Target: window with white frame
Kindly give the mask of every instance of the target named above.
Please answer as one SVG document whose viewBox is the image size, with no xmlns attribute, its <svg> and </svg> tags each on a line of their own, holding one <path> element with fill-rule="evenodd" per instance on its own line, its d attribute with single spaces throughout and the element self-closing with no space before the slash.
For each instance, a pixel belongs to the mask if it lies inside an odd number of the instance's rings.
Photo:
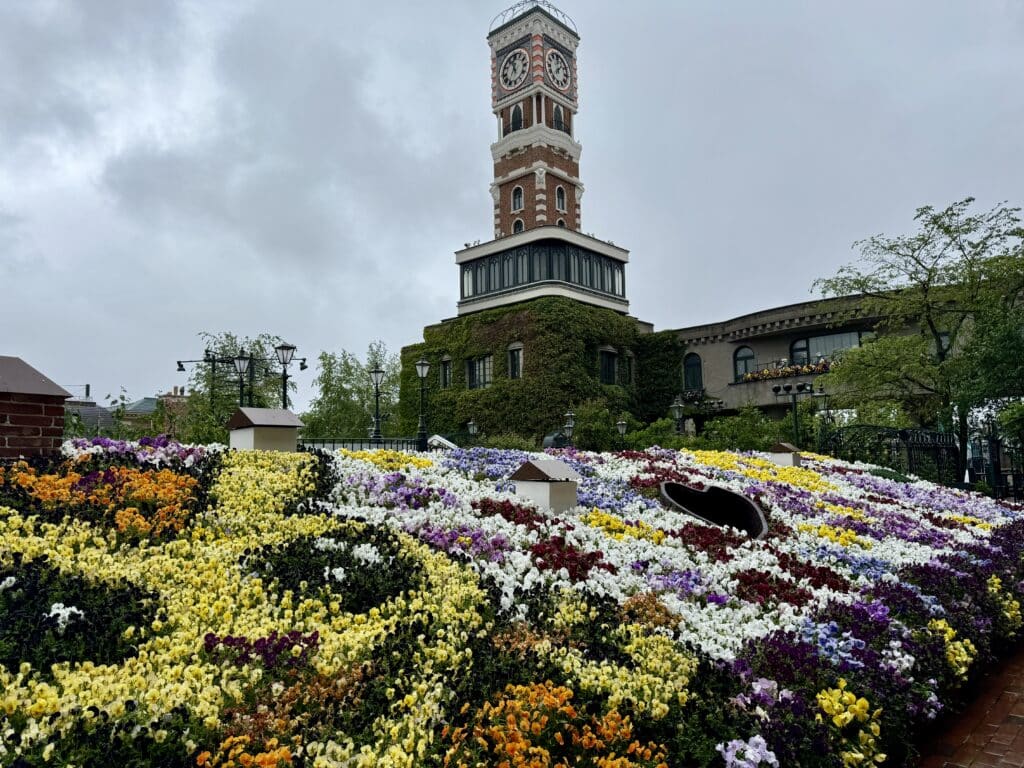
<svg viewBox="0 0 1024 768">
<path fill-rule="evenodd" d="M 512 194 L 511 209 L 513 212 L 522 210 L 524 207 L 524 194 L 522 186 L 517 186 L 513 188 Z"/>
<path fill-rule="evenodd" d="M 566 212 L 566 197 L 564 188 L 560 185 L 556 189 L 556 209 L 562 212 Z"/>
<path fill-rule="evenodd" d="M 467 382 L 467 388 L 472 389 L 485 388 L 490 387 L 493 379 L 493 355 L 484 355 L 467 360 L 466 366 Z"/>
<path fill-rule="evenodd" d="M 513 234 L 520 233 L 524 231 L 524 222 L 520 219 L 516 219 L 513 224 Z"/>
<path fill-rule="evenodd" d="M 523 374 L 523 345 L 520 343 L 513 343 L 508 348 L 508 375 L 509 379 L 521 379 Z"/>
</svg>

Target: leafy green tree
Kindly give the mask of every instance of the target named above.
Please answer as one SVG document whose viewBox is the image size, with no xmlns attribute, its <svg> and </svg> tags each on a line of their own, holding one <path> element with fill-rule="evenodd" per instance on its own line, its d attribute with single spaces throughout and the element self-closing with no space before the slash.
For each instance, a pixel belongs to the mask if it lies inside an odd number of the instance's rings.
<svg viewBox="0 0 1024 768">
<path fill-rule="evenodd" d="M 972 212 L 973 198 L 967 198 L 940 210 L 927 205 L 916 211 L 917 231 L 907 235 L 878 235 L 855 243 L 862 256 L 858 262 L 842 267 L 834 277 L 815 281 L 825 296 L 858 296 L 850 315 L 873 320 L 880 336 L 860 348 L 846 351 L 821 383 L 839 395 L 837 405 L 855 406 L 865 402 L 895 402 L 921 425 L 953 425 L 960 441 L 961 463 L 966 460 L 969 409 L 992 395 L 979 386 L 971 364 L 972 330 L 1016 303 L 1023 283 L 1007 281 L 1006 276 L 1019 273 L 1024 229 L 1020 228 L 1019 210 L 1002 204 L 982 213 Z"/>
<path fill-rule="evenodd" d="M 1009 404 L 999 412 L 998 419 L 999 425 L 1003 434 L 1011 439 L 1019 447 L 1024 447 L 1024 403 L 1018 402 Z"/>
<path fill-rule="evenodd" d="M 708 422 L 701 437 L 702 447 L 715 450 L 730 450 L 735 451 L 754 450 L 765 451 L 783 438 L 782 431 L 789 423 L 771 419 L 753 405 L 742 408 L 736 415 L 725 416 L 713 419 Z"/>
<path fill-rule="evenodd" d="M 373 419 L 375 404 L 375 392 L 369 371 L 378 367 L 386 372 L 380 388 L 380 409 L 382 416 L 382 433 L 386 436 L 396 435 L 400 431 L 397 418 L 390 415 L 397 412 L 400 377 L 399 355 L 388 352 L 385 344 L 378 340 L 370 343 L 364 362 L 344 349 L 338 354 L 322 352 L 318 360 L 318 374 L 315 380 L 316 394 L 307 413 L 302 416 L 304 424 L 303 435 L 307 437 L 364 437 Z"/>
<path fill-rule="evenodd" d="M 178 422 L 183 441 L 196 443 L 227 442 L 228 436 L 225 424 L 239 406 L 239 377 L 231 361 L 241 352 L 252 355 L 253 361 L 242 381 L 245 406 L 251 404 L 255 407 L 281 407 L 281 372 L 274 348 L 283 342 L 280 337 L 263 333 L 254 338 L 237 336 L 229 332 L 214 333 L 204 332 L 199 334 L 205 349 L 204 357 L 215 361 L 195 364 L 190 375 L 187 405 Z M 294 390 L 294 381 L 288 384 Z"/>
</svg>

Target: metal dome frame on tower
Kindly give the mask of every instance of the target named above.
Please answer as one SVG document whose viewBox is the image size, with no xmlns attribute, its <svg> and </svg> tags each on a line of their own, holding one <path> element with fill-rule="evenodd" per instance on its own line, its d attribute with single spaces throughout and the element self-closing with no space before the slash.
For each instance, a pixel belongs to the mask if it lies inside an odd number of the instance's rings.
<svg viewBox="0 0 1024 768">
<path fill-rule="evenodd" d="M 495 16 L 492 20 L 489 27 L 489 33 L 503 26 L 536 7 L 548 13 L 578 36 L 578 31 L 574 20 L 547 0 L 520 0 L 518 2 Z"/>
</svg>

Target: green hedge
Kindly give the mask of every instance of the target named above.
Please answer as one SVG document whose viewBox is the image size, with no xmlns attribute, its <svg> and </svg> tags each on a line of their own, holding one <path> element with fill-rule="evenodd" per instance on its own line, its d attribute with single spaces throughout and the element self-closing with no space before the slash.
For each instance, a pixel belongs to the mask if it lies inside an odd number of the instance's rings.
<svg viewBox="0 0 1024 768">
<path fill-rule="evenodd" d="M 415 361 L 424 355 L 432 364 L 426 383 L 429 433 L 458 434 L 469 420 L 475 421 L 484 435 L 513 434 L 534 440 L 560 427 L 566 410 L 589 401 L 605 402 L 611 413 L 628 412 L 645 415 L 660 408 L 662 413 L 681 384 L 682 345 L 672 333 L 643 334 L 635 319 L 567 298 L 548 297 L 501 308 L 479 312 L 424 328 L 424 342 L 403 348 L 399 415 L 404 433 L 413 434 L 417 426 L 420 383 L 415 372 Z M 489 388 L 469 390 L 466 385 L 466 359 L 493 354 L 493 382 Z M 599 349 L 606 344 L 618 350 L 618 384 L 605 386 L 599 382 Z M 516 341 L 523 344 L 522 379 L 509 380 L 507 348 Z M 440 389 L 440 361 L 446 354 L 452 361 L 452 387 Z M 626 352 L 634 355 L 634 381 L 626 381 Z"/>
</svg>

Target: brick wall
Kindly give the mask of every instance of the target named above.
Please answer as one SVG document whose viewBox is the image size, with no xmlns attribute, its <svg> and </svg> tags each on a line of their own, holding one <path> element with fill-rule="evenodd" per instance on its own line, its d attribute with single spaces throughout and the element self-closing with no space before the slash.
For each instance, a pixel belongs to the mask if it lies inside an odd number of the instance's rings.
<svg viewBox="0 0 1024 768">
<path fill-rule="evenodd" d="M 5 392 L 0 392 L 0 459 L 34 455 L 41 455 L 59 451 L 63 439 L 65 413 L 63 396 L 22 394 Z"/>
</svg>

